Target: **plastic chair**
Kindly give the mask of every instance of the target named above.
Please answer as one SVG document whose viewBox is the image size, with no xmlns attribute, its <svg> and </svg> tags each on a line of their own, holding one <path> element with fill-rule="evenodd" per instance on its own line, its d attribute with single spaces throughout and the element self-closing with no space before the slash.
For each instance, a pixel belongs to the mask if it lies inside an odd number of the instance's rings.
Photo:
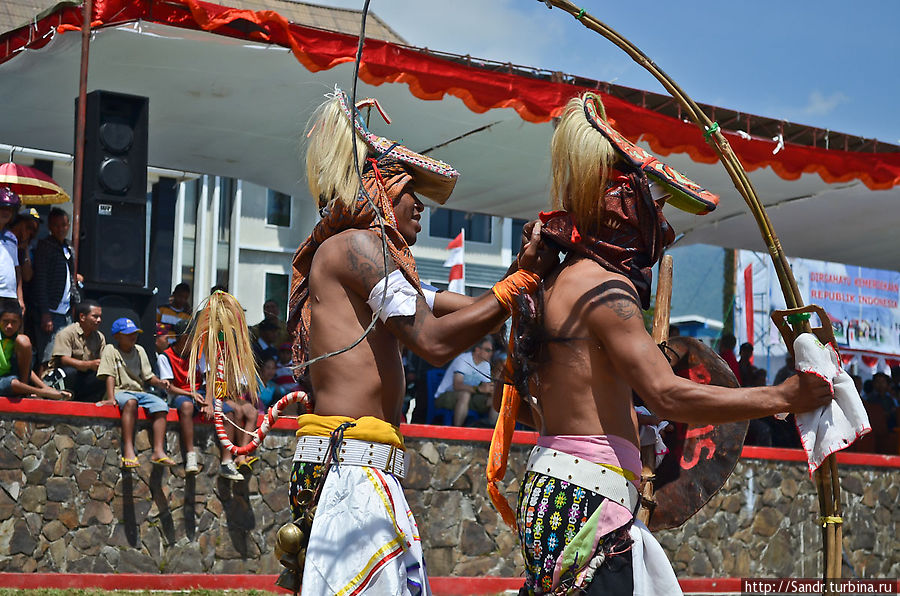
<svg viewBox="0 0 900 596">
<path fill-rule="evenodd" d="M 428 370 L 426 374 L 427 399 L 426 414 L 426 424 L 432 424 L 433 418 L 440 418 L 444 426 L 448 426 L 452 425 L 453 415 L 453 411 L 445 408 L 437 408 L 435 403 L 436 399 L 436 391 L 447 369 L 436 368 Z"/>
<path fill-rule="evenodd" d="M 436 399 L 436 391 L 443 377 L 446 373 L 446 369 L 431 369 L 426 374 L 426 382 L 428 394 L 426 412 L 426 424 L 432 424 L 433 419 L 438 418 L 443 426 L 452 426 L 454 410 L 450 409 L 437 407 L 435 403 Z M 479 413 L 472 409 L 470 409 L 463 424 L 464 426 L 482 417 Z"/>
</svg>

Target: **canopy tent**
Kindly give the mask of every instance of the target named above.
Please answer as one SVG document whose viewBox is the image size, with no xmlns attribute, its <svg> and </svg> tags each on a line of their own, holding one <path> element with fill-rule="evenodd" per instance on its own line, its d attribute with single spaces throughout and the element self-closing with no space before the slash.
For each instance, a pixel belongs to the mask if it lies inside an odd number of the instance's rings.
<svg viewBox="0 0 900 596">
<path fill-rule="evenodd" d="M 90 59 L 89 90 L 104 89 L 150 97 L 150 164 L 157 167 L 240 178 L 307 199 L 300 162 L 302 135 L 309 114 L 336 82 L 350 90 L 355 37 L 290 24 L 275 13 L 234 10 L 195 1 L 109 0 L 96 8 Z M 375 131 L 453 164 L 462 174 L 448 208 L 529 219 L 548 205 L 550 118 L 583 87 L 502 70 L 371 39 L 366 46 L 358 97 L 377 96 L 395 122 L 389 127 L 372 118 Z M 746 138 L 725 132 L 747 168 L 789 255 L 896 270 L 896 230 L 899 226 L 900 153 L 890 146 L 868 153 L 787 144 L 778 154 L 770 138 Z M 0 143 L 70 153 L 74 136 L 73 99 L 77 94 L 81 36 L 70 31 L 80 24 L 80 8 L 62 5 L 36 23 L 0 38 Z M 699 218 L 673 210 L 667 213 L 675 229 L 686 234 L 684 241 L 758 250 L 764 249 L 751 215 L 695 126 L 607 94 L 603 96 L 617 128 L 723 198 L 715 213 Z"/>
</svg>

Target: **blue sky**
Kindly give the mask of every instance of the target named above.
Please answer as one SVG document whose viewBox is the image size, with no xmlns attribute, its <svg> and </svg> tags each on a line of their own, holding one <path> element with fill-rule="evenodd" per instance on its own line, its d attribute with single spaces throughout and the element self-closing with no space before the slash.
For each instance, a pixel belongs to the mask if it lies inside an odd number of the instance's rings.
<svg viewBox="0 0 900 596">
<path fill-rule="evenodd" d="M 853 3 L 828 0 L 730 2 L 719 0 L 648 1 L 635 3 L 584 0 L 583 7 L 636 44 L 698 102 L 900 144 L 900 122 L 894 105 L 900 100 L 900 3 L 895 0 L 861 0 Z M 372 0 L 370 8 L 413 45 L 550 69 L 663 93 L 662 87 L 622 51 L 573 20 L 569 15 L 535 0 Z M 361 9 L 363 0 L 312 0 L 321 4 Z"/>
</svg>

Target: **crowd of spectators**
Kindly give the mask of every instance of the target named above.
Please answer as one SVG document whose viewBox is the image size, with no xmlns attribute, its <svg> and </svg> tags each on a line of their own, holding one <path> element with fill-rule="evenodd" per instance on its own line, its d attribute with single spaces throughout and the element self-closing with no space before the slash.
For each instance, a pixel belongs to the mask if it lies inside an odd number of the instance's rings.
<svg viewBox="0 0 900 596">
<path fill-rule="evenodd" d="M 891 376 L 884 372 L 878 372 L 870 379 L 864 382 L 859 375 L 851 375 L 868 414 L 872 432 L 858 439 L 850 449 L 857 451 L 897 455 L 900 451 L 900 429 L 898 425 L 898 412 L 900 408 L 900 367 L 893 367 Z M 752 445 L 799 448 L 800 442 L 793 415 L 782 421 L 771 417 L 751 421 L 746 443 Z M 719 353 L 732 369 L 741 385 L 745 387 L 766 385 L 768 376 L 767 371 L 753 364 L 753 344 L 743 343 L 739 349 L 739 359 L 733 353 L 736 342 L 733 335 L 724 335 L 720 341 Z M 780 384 L 796 373 L 794 358 L 788 353 L 783 365 L 777 370 L 773 380 L 774 385 Z"/>
<path fill-rule="evenodd" d="M 191 474 L 200 472 L 193 429 L 196 419 L 213 419 L 213 405 L 205 390 L 206 365 L 202 360 L 193 376 L 190 372 L 188 339 L 192 317 L 191 288 L 186 282 L 177 284 L 164 304 L 158 307 L 155 334 L 156 354 L 148 355 L 138 341 L 140 330 L 134 321 L 124 317 L 113 322 L 111 344 L 100 330 L 103 313 L 100 303 L 82 297 L 80 276 L 74 272 L 74 255 L 67 239 L 71 225 L 66 211 L 52 207 L 44 222 L 36 210 L 22 207 L 18 196 L 7 188 L 0 188 L 0 395 L 10 397 L 28 396 L 117 405 L 121 413 L 123 468 L 138 466 L 133 440 L 138 408 L 143 408 L 152 425 L 152 463 L 169 467 L 176 464 L 165 452 L 166 417 L 170 408 L 177 411 L 185 472 Z M 434 412 L 442 412 L 454 426 L 493 426 L 498 414 L 492 404 L 494 381 L 500 377 L 507 353 L 502 331 L 484 338 L 441 370 L 435 369 L 409 352 L 404 357 L 407 374 L 406 421 L 436 423 Z M 249 328 L 260 386 L 259 408 L 239 397 L 223 403 L 228 437 L 239 446 L 249 441 L 249 433 L 255 430 L 259 416 L 281 397 L 299 388 L 293 376 L 291 338 L 274 299 L 263 304 L 263 320 Z M 896 454 L 900 449 L 898 418 L 900 407 L 899 370 L 892 377 L 880 372 L 864 384 L 855 377 L 873 426 L 872 436 L 866 439 L 865 450 Z M 741 344 L 735 357 L 736 339 L 726 334 L 719 340 L 719 352 L 742 386 L 761 386 L 767 383 L 767 371 L 753 364 L 753 344 Z M 800 447 L 792 415 L 785 420 L 768 418 L 751 421 L 747 444 L 783 447 Z M 219 475 L 237 481 L 255 464 L 256 457 L 234 457 L 222 449 Z M 790 356 L 773 378 L 778 385 L 796 373 Z M 216 285 L 210 292 L 226 289 Z"/>
<path fill-rule="evenodd" d="M 750 421 L 745 444 L 750 445 L 789 448 L 799 448 L 801 445 L 793 414 L 789 414 L 786 418 L 767 417 Z M 740 345 L 737 359 L 733 351 L 737 341 L 733 335 L 724 334 L 719 341 L 719 354 L 732 370 L 739 384 L 743 387 L 767 386 L 768 373 L 766 369 L 755 366 L 753 356 L 755 347 L 750 343 L 744 343 Z M 777 372 L 774 381 L 776 386 L 796 374 L 792 357 L 788 355 L 783 366 Z"/>
<path fill-rule="evenodd" d="M 900 450 L 900 428 L 898 428 L 898 412 L 900 412 L 900 367 L 894 366 L 891 370 L 891 375 L 881 372 L 876 373 L 871 379 L 862 384 L 856 376 L 857 385 L 860 390 L 868 415 L 872 430 L 869 436 L 863 437 L 864 445 L 868 451 L 873 451 L 879 453 L 896 455 Z"/>
<path fill-rule="evenodd" d="M 0 396 L 11 398 L 32 397 L 115 405 L 121 415 L 121 467 L 130 469 L 139 465 L 133 438 L 140 408 L 150 421 L 152 451 L 150 459 L 154 465 L 172 466 L 177 464 L 166 452 L 165 438 L 166 420 L 170 408 L 177 411 L 185 472 L 192 475 L 201 471 L 194 438 L 194 423 L 199 419 L 212 420 L 214 407 L 205 390 L 205 363 L 201 362 L 195 375 L 189 374 L 189 337 L 192 314 L 190 285 L 183 283 L 176 285 L 165 303 L 158 306 L 155 333 L 155 353 L 149 354 L 138 342 L 141 331 L 134 319 L 122 317 L 112 322 L 110 339 L 100 331 L 104 311 L 98 302 L 83 298 L 81 276 L 75 273 L 73 250 L 67 240 L 71 224 L 67 212 L 54 206 L 43 220 L 36 210 L 22 207 L 20 197 L 6 187 L 0 188 Z M 284 323 L 278 317 L 278 304 L 271 300 L 264 305 L 265 318 L 252 329 L 264 403 L 258 408 L 240 395 L 223 403 L 228 437 L 238 446 L 248 443 L 249 433 L 256 430 L 258 414 L 278 398 L 296 389 L 291 371 L 290 340 Z M 235 458 L 226 450 L 222 450 L 219 475 L 234 481 L 244 480 L 257 458 L 247 456 Z"/>
</svg>

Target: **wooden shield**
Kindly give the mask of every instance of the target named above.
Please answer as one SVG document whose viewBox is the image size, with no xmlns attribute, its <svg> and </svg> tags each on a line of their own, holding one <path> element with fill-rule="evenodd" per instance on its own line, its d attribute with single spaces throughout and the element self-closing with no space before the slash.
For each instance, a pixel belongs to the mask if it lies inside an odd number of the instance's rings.
<svg viewBox="0 0 900 596">
<path fill-rule="evenodd" d="M 691 425 L 676 423 L 670 425 L 671 432 L 664 432 L 663 437 L 669 451 L 656 470 L 655 495 L 657 504 L 648 527 L 653 531 L 678 527 L 702 508 L 723 485 L 733 471 L 740 456 L 749 423 L 745 421 L 718 425 Z M 664 344 L 663 350 L 676 373 L 695 382 L 733 388 L 740 386 L 728 364 L 708 346 L 692 337 L 672 337 Z"/>
</svg>

